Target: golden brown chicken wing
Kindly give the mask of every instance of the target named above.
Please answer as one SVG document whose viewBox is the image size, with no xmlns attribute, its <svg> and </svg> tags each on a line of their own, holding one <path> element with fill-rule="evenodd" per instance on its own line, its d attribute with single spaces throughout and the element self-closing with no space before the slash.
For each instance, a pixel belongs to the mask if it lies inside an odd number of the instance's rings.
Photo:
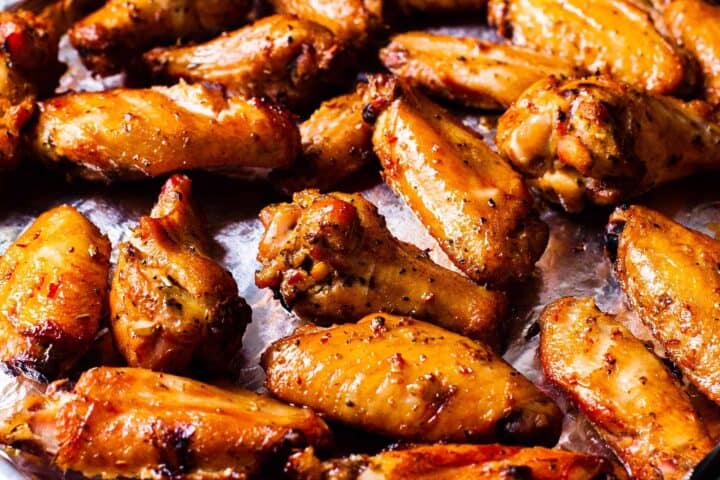
<svg viewBox="0 0 720 480">
<path fill-rule="evenodd" d="M 692 52 L 702 68 L 704 80 L 705 98 L 715 104 L 720 103 L 720 6 L 714 5 L 701 0 L 673 0 L 663 13 L 664 18 L 672 35 L 680 45 Z"/>
<path fill-rule="evenodd" d="M 502 109 L 508 107 L 533 83 L 550 75 L 561 76 L 572 76 L 579 72 L 571 62 L 554 56 L 545 55 L 526 48 L 488 42 L 472 38 L 461 38 L 424 32 L 409 32 L 394 36 L 390 44 L 380 51 L 380 57 L 387 68 L 406 83 L 423 88 L 433 95 L 458 102 L 470 107 L 490 109 Z"/>
<path fill-rule="evenodd" d="M 327 443 L 329 431 L 324 422 L 309 410 L 291 407 L 255 393 L 239 389 L 227 391 L 188 379 L 142 369 L 101 367 L 84 372 L 73 388 L 63 381 L 53 384 L 46 394 L 32 395 L 19 404 L 20 412 L 0 426 L 0 438 L 4 443 L 19 446 L 31 445 L 47 453 L 61 471 L 77 471 L 88 477 L 153 479 L 180 478 L 191 480 L 243 480 L 256 473 L 273 457 L 289 447 L 315 446 Z"/>
<path fill-rule="evenodd" d="M 324 328 L 312 326 L 302 327 L 292 335 L 274 343 L 264 352 L 261 363 L 267 375 L 266 386 L 273 394 L 286 401 L 306 405 L 334 420 L 395 438 L 426 442 L 445 441 L 464 442 L 481 442 L 497 440 L 507 443 L 554 445 L 560 431 L 562 416 L 556 405 L 530 382 L 486 346 L 438 327 L 406 317 L 397 317 L 385 314 L 371 314 L 356 323 Z"/>
<path fill-rule="evenodd" d="M 620 208 L 613 213 L 607 230 L 608 250 L 617 254 L 616 272 L 630 304 L 665 349 L 668 356 L 698 389 L 716 403 L 720 403 L 720 366 L 717 361 L 720 349 L 720 242 L 676 223 L 657 212 L 641 206 L 634 206 L 626 209 Z"/>
<path fill-rule="evenodd" d="M 38 15 L 44 20 L 52 25 L 57 35 L 60 36 L 66 32 L 79 20 L 98 8 L 104 3 L 103 0 L 57 0 L 50 3 L 41 10 Z"/>
<path fill-rule="evenodd" d="M 489 290 L 456 273 L 439 266 L 430 260 L 426 253 L 393 237 L 375 207 L 360 195 L 334 193 L 321 196 L 318 191 L 308 190 L 294 195 L 294 202 L 269 206 L 262 211 L 260 217 L 266 229 L 259 246 L 258 260 L 264 265 L 256 274 L 256 286 L 271 288 L 278 292 L 287 307 L 293 309 L 300 317 L 323 325 L 355 321 L 371 313 L 381 311 L 401 315 L 411 315 L 497 346 L 501 337 L 500 321 L 507 309 L 504 295 Z"/>
<path fill-rule="evenodd" d="M 598 310 L 591 298 L 563 298 L 549 305 L 541 316 L 542 333 L 540 347 L 541 363 L 547 378 L 572 399 L 593 423 L 603 438 L 627 466 L 633 477 L 639 480 L 681 480 L 714 446 L 703 424 L 697 415 L 688 397 L 677 384 L 663 363 L 613 317 Z"/>
<path fill-rule="evenodd" d="M 99 9 L 75 24 L 69 32 L 70 43 L 79 51 L 84 64 L 91 70 L 103 75 L 116 73 L 124 68 L 133 57 L 152 47 L 164 44 L 171 44 L 181 39 L 190 39 L 194 40 L 208 38 L 227 29 L 240 25 L 246 18 L 247 13 L 253 3 L 248 0 L 109 0 Z"/>
<path fill-rule="evenodd" d="M 543 53 L 568 59 L 590 72 L 607 75 L 654 93 L 667 94 L 689 87 L 695 82 L 696 74 L 693 65 L 684 54 L 662 35 L 656 26 L 655 13 L 649 2 L 624 0 L 489 0 L 489 22 L 497 27 L 500 34 L 512 39 L 514 44 L 533 48 Z"/>
<path fill-rule="evenodd" d="M 0 258 L 0 360 L 22 371 L 30 369 L 52 377 L 67 370 L 90 346 L 98 332 L 102 316 L 105 312 L 108 287 L 110 244 L 107 238 L 75 208 L 64 205 L 44 213 L 16 240 Z"/>
<path fill-rule="evenodd" d="M 266 96 L 298 108 L 305 107 L 332 85 L 344 78 L 351 71 L 343 66 L 344 56 L 341 46 L 330 31 L 316 23 L 288 15 L 274 15 L 262 19 L 248 26 L 203 44 L 183 47 L 159 48 L 152 50 L 144 55 L 144 61 L 156 75 L 189 81 L 219 84 L 232 94 L 247 96 Z"/>
<path fill-rule="evenodd" d="M 375 456 L 355 455 L 343 459 L 320 462 L 313 454 L 313 449 L 309 448 L 290 457 L 287 469 L 293 479 L 298 480 L 499 480 L 527 479 L 536 480 L 588 480 L 613 479 L 613 468 L 610 462 L 600 457 L 580 453 L 536 447 L 532 448 L 510 447 L 496 444 L 490 445 L 437 444 L 383 452 Z"/>
<path fill-rule="evenodd" d="M 383 177 L 390 187 L 405 200 L 453 262 L 472 279 L 480 283 L 503 284 L 528 277 L 547 244 L 548 228 L 539 218 L 532 205 L 533 201 L 522 176 L 514 171 L 507 162 L 491 150 L 480 136 L 443 109 L 411 89 L 405 88 L 399 97 L 378 117 L 373 136 L 373 146 L 384 168 Z"/>
<path fill-rule="evenodd" d="M 685 103 L 671 98 L 651 95 L 606 78 L 596 77 L 582 80 L 563 81 L 552 78 L 536 83 L 499 119 L 496 141 L 499 151 L 530 179 L 530 183 L 552 201 L 559 202 L 566 210 L 576 212 L 582 210 L 586 204 L 613 205 L 667 183 L 703 170 L 720 169 L 720 126 L 710 121 L 708 105 L 700 102 Z"/>
<path fill-rule="evenodd" d="M 69 168 L 71 175 L 90 180 L 132 180 L 154 177 L 177 171 L 198 169 L 232 171 L 247 169 L 288 167 L 298 155 L 300 146 L 298 130 L 289 114 L 262 100 L 257 99 L 225 98 L 221 92 L 201 86 L 182 84 L 171 87 L 156 87 L 138 90 L 120 89 L 103 92 L 70 94 L 49 100 L 40 104 L 41 114 L 32 134 L 32 147 L 36 155 L 47 163 Z"/>
<path fill-rule="evenodd" d="M 206 372 L 234 371 L 242 343 L 242 337 L 251 316 L 250 308 L 238 295 L 238 288 L 231 274 L 208 256 L 210 242 L 203 222 L 193 204 L 190 179 L 181 175 L 173 175 L 164 186 L 157 203 L 149 217 L 143 217 L 129 239 L 119 246 L 119 256 L 110 295 L 111 322 L 116 343 L 130 365 L 164 371 L 179 373 L 186 371 L 191 364 L 202 366 Z"/>
</svg>

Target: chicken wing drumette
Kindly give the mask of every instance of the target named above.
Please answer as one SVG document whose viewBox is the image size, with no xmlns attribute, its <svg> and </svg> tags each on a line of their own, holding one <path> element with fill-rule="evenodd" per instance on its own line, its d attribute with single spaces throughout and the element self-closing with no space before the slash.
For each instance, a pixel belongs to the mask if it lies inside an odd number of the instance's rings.
<svg viewBox="0 0 720 480">
<path fill-rule="evenodd" d="M 324 328 L 312 326 L 302 327 L 292 335 L 272 344 L 263 355 L 262 364 L 267 376 L 266 386 L 273 394 L 286 401 L 306 405 L 332 419 L 390 437 L 423 442 L 447 441 L 460 442 L 483 442 L 497 440 L 507 443 L 554 445 L 559 435 L 562 419 L 561 412 L 552 401 L 488 347 L 433 325 L 405 317 L 397 317 L 385 314 L 372 314 L 356 323 Z"/>
<path fill-rule="evenodd" d="M 68 370 L 90 346 L 99 330 L 107 305 L 110 247 L 108 239 L 89 221 L 71 206 L 60 206 L 42 214 L 8 249 L 0 258 L 0 360 L 21 371 L 34 370 L 49 378 Z"/>
<path fill-rule="evenodd" d="M 720 125 L 709 120 L 709 106 L 701 102 L 686 103 L 676 99 L 648 94 L 607 78 L 595 77 L 586 79 L 565 81 L 553 78 L 541 81 L 532 86 L 499 120 L 496 141 L 499 151 L 512 162 L 515 167 L 530 178 L 529 182 L 549 199 L 560 203 L 566 210 L 574 212 L 582 210 L 586 204 L 613 205 L 667 183 L 704 170 L 720 169 Z"/>
<path fill-rule="evenodd" d="M 181 175 L 173 175 L 166 183 L 150 216 L 142 218 L 130 238 L 119 246 L 120 252 L 110 295 L 111 322 L 116 343 L 129 365 L 177 373 L 185 372 L 190 365 L 204 367 L 207 372 L 233 371 L 241 348 L 243 334 L 251 316 L 250 308 L 238 295 L 238 288 L 231 274 L 208 256 L 210 242 L 203 222 L 193 204 L 190 179 Z"/>
<path fill-rule="evenodd" d="M 375 207 L 360 195 L 335 193 L 322 195 L 312 189 L 294 195 L 294 202 L 268 206 L 260 214 L 266 230 L 259 247 L 258 260 L 264 265 L 256 274 L 256 286 L 271 288 L 278 292 L 285 304 L 302 318 L 324 325 L 355 321 L 369 314 L 380 311 L 402 315 L 412 315 L 496 346 L 499 342 L 501 327 L 499 322 L 506 310 L 506 298 L 500 293 L 487 290 L 459 274 L 441 267 L 430 260 L 426 253 L 393 237 Z"/>
<path fill-rule="evenodd" d="M 300 150 L 299 132 L 290 114 L 260 99 L 226 98 L 220 91 L 200 86 L 181 83 L 172 87 L 155 87 L 148 89 L 119 89 L 101 92 L 67 94 L 41 103 L 39 119 L 31 134 L 31 146 L 35 154 L 47 163 L 67 168 L 71 176 L 103 181 L 144 179 L 178 171 L 199 169 L 231 172 L 257 168 L 266 169 L 287 167 L 293 163 Z"/>
<path fill-rule="evenodd" d="M 591 298 L 564 298 L 549 305 L 541 316 L 542 333 L 540 347 L 541 363 L 547 378 L 572 399 L 591 421 L 603 438 L 627 466 L 634 478 L 641 480 L 682 480 L 713 447 L 713 443 L 687 396 L 681 389 L 665 365 L 623 326 L 611 316 L 598 310 Z"/>
<path fill-rule="evenodd" d="M 62 472 L 76 471 L 90 478 L 135 478 L 139 479 L 180 478 L 191 480 L 244 480 L 258 472 L 270 460 L 292 447 L 321 446 L 329 440 L 329 430 L 323 421 L 309 410 L 292 407 L 255 393 L 239 389 L 227 391 L 188 379 L 142 369 L 101 367 L 84 372 L 73 388 L 66 380 L 52 384 L 45 394 L 33 394 L 18 404 L 18 413 L 0 424 L 0 440 L 9 445 L 33 447 L 46 453 Z"/>
</svg>

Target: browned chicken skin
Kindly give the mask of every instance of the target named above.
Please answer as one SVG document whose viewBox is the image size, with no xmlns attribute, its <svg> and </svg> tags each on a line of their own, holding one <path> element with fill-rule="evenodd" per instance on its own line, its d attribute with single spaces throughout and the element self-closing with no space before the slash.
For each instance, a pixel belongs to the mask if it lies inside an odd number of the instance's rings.
<svg viewBox="0 0 720 480">
<path fill-rule="evenodd" d="M 204 366 L 206 372 L 220 372 L 233 371 L 241 348 L 243 334 L 251 316 L 250 308 L 238 295 L 238 288 L 231 274 L 207 255 L 211 244 L 202 220 L 194 209 L 190 179 L 181 175 L 173 175 L 164 186 L 157 203 L 149 217 L 143 217 L 130 238 L 119 246 L 120 252 L 110 295 L 111 321 L 116 342 L 129 365 L 182 374 L 192 364 Z"/>
<path fill-rule="evenodd" d="M 16 240 L 0 258 L 0 360 L 20 370 L 35 370 L 50 378 L 69 369 L 90 346 L 98 332 L 102 317 L 105 312 L 108 287 L 110 242 L 90 221 L 72 207 L 64 205 L 44 213 Z"/>
<path fill-rule="evenodd" d="M 288 113 L 262 100 L 245 100 L 239 97 L 225 98 L 221 92 L 201 86 L 181 83 L 172 87 L 156 87 L 138 90 L 120 89 L 103 92 L 69 94 L 40 103 L 41 112 L 31 138 L 33 152 L 45 162 L 68 168 L 71 175 L 90 180 L 135 180 L 158 176 L 182 170 L 220 170 L 229 172 L 257 168 L 265 169 L 287 167 L 293 163 L 300 150 L 299 131 Z"/>
<path fill-rule="evenodd" d="M 461 38 L 424 32 L 408 32 L 394 36 L 390 44 L 380 51 L 380 57 L 386 67 L 405 82 L 417 87 L 421 87 L 433 95 L 458 102 L 469 107 L 492 109 L 508 108 L 531 84 L 549 75 L 562 76 L 572 76 L 579 72 L 569 61 L 556 57 L 545 55 L 526 48 L 489 42 L 472 38 Z"/>
<path fill-rule="evenodd" d="M 581 211 L 587 204 L 614 205 L 664 184 L 704 170 L 717 170 L 720 166 L 720 125 L 709 120 L 709 106 L 701 102 L 685 103 L 675 99 L 647 94 L 607 78 L 595 77 L 587 79 L 564 81 L 552 78 L 537 82 L 499 120 L 496 141 L 499 151 L 512 162 L 515 167 L 530 178 L 529 182 L 549 199 L 559 203 L 569 212 Z"/>
<path fill-rule="evenodd" d="M 489 0 L 489 22 L 498 28 L 500 34 L 509 38 L 517 45 L 530 47 L 547 54 L 568 59 L 590 72 L 607 75 L 654 93 L 665 94 L 672 93 L 692 86 L 696 79 L 695 67 L 684 54 L 662 35 L 656 26 L 655 13 L 648 2 L 628 0 Z"/>
<path fill-rule="evenodd" d="M 286 401 L 306 405 L 334 420 L 395 438 L 425 442 L 445 441 L 462 442 L 481 442 L 497 440 L 510 443 L 554 445 L 560 431 L 562 415 L 553 402 L 488 347 L 436 326 L 405 317 L 397 317 L 385 314 L 372 314 L 355 323 L 323 328 L 313 326 L 302 327 L 292 335 L 274 343 L 264 352 L 261 363 L 267 375 L 266 386 L 273 394 Z"/>
<path fill-rule="evenodd" d="M 405 200 L 453 262 L 472 279 L 480 283 L 503 284 L 528 277 L 547 244 L 548 228 L 539 219 L 532 205 L 533 201 L 522 176 L 514 171 L 507 162 L 490 149 L 480 136 L 443 109 L 411 89 L 405 87 L 400 96 L 378 117 L 373 137 L 374 150 L 382 162 L 384 179 L 393 190 Z"/>
<path fill-rule="evenodd" d="M 549 305 L 541 316 L 542 334 L 540 348 L 541 361 L 546 377 L 572 399 L 593 423 L 603 438 L 627 466 L 634 478 L 641 480 L 681 480 L 714 446 L 702 422 L 698 417 L 688 397 L 681 389 L 663 363 L 613 317 L 598 310 L 591 298 L 564 298 Z"/>
<path fill-rule="evenodd" d="M 171 44 L 180 39 L 199 39 L 208 38 L 225 30 L 236 27 L 244 21 L 252 2 L 248 0 L 109 0 L 101 8 L 75 24 L 69 32 L 70 42 L 79 52 L 86 66 L 93 71 L 105 75 L 115 73 L 123 69 L 133 57 L 152 47 L 162 44 Z"/>
<path fill-rule="evenodd" d="M 65 382 L 54 383 L 45 394 L 32 395 L 20 403 L 20 412 L 0 426 L 0 440 L 9 445 L 35 445 L 48 454 L 60 471 L 74 470 L 86 476 L 110 479 L 119 477 L 140 479 L 179 478 L 190 480 L 245 480 L 285 448 L 323 445 L 329 440 L 329 430 L 323 421 L 309 410 L 291 407 L 253 392 L 240 389 L 226 391 L 192 380 L 142 369 L 101 367 L 84 372 L 73 388 Z"/>
<path fill-rule="evenodd" d="M 302 318 L 324 325 L 355 321 L 369 314 L 380 311 L 401 315 L 411 315 L 497 346 L 501 337 L 500 321 L 506 310 L 506 299 L 501 293 L 490 291 L 462 276 L 433 263 L 424 252 L 412 245 L 399 241 L 391 235 L 377 209 L 360 195 L 334 193 L 321 196 L 318 191 L 308 190 L 294 195 L 294 202 L 268 206 L 260 214 L 266 230 L 259 246 L 258 259 L 264 266 L 255 274 L 258 287 L 270 287 L 280 294 L 285 304 Z"/>
<path fill-rule="evenodd" d="M 287 469 L 294 480 L 504 480 L 521 479 L 544 480 L 597 480 L 614 478 L 611 463 L 600 457 L 579 453 L 536 447 L 532 448 L 510 447 L 496 444 L 490 445 L 437 444 L 384 452 L 374 456 L 355 455 L 342 459 L 320 462 L 309 448 L 290 457 Z"/>
<path fill-rule="evenodd" d="M 247 96 L 266 96 L 297 108 L 305 107 L 324 92 L 327 87 L 344 79 L 349 70 L 343 66 L 345 56 L 340 45 L 332 33 L 322 26 L 313 22 L 288 15 L 274 15 L 262 19 L 244 28 L 221 36 L 204 44 L 183 47 L 157 48 L 145 54 L 144 61 L 158 76 L 197 82 L 213 83 L 223 86 L 229 93 Z"/>
<path fill-rule="evenodd" d="M 56 0 L 44 7 L 38 14 L 41 18 L 52 25 L 57 35 L 60 36 L 69 30 L 76 22 L 92 12 L 103 4 L 103 0 Z"/>
<path fill-rule="evenodd" d="M 618 256 L 615 265 L 617 275 L 630 304 L 666 350 L 668 356 L 698 389 L 716 403 L 720 404 L 720 366 L 717 360 L 720 353 L 720 270 L 720 242 L 698 232 L 685 228 L 657 212 L 641 206 L 634 206 L 626 209 L 618 208 L 611 216 L 607 232 L 608 250 Z"/>
</svg>

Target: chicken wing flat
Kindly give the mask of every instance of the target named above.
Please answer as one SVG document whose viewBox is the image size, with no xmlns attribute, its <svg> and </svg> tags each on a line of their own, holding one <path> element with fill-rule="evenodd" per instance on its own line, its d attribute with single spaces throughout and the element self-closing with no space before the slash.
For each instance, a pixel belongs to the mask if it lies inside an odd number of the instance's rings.
<svg viewBox="0 0 720 480">
<path fill-rule="evenodd" d="M 664 364 L 625 328 L 612 317 L 599 311 L 591 298 L 563 298 L 546 307 L 541 317 L 542 333 L 540 347 L 541 363 L 547 378 L 569 396 L 593 423 L 603 438 L 627 466 L 633 477 L 639 480 L 681 480 L 714 446 L 703 424 L 697 415 L 688 397 L 680 388 Z"/>
<path fill-rule="evenodd" d="M 0 360 L 21 371 L 31 370 L 39 372 L 50 378 L 68 369 L 90 346 L 98 332 L 102 316 L 105 311 L 108 287 L 110 244 L 107 238 L 81 214 L 70 206 L 60 206 L 41 215 L 8 249 L 0 259 Z"/>
<path fill-rule="evenodd" d="M 259 215 L 266 229 L 259 246 L 258 259 L 263 266 L 256 274 L 256 286 L 269 287 L 278 292 L 287 307 L 293 309 L 301 318 L 323 325 L 355 321 L 369 314 L 380 311 L 401 315 L 411 315 L 437 324 L 443 327 L 497 346 L 501 337 L 501 321 L 506 311 L 506 297 L 501 293 L 487 290 L 459 274 L 441 267 L 430 260 L 426 253 L 393 237 L 375 207 L 360 195 L 335 193 L 322 195 L 311 189 L 294 195 L 294 202 L 268 206 Z"/>
<path fill-rule="evenodd" d="M 715 104 L 720 103 L 720 31 L 717 27 L 720 23 L 720 6 L 714 5 L 701 0 L 675 0 L 662 13 L 672 35 L 680 45 L 692 52 L 702 68 L 704 78 L 705 98 Z"/>
<path fill-rule="evenodd" d="M 143 217 L 129 239 L 119 246 L 119 256 L 110 295 L 111 322 L 116 343 L 129 365 L 178 373 L 186 371 L 191 364 L 201 365 L 209 372 L 221 372 L 232 371 L 241 348 L 243 334 L 251 316 L 250 308 L 238 295 L 238 288 L 231 274 L 208 256 L 210 242 L 203 222 L 193 205 L 190 179 L 181 175 L 173 175 L 164 186 L 157 203 L 149 217 Z"/>
<path fill-rule="evenodd" d="M 100 8 L 75 24 L 69 32 L 70 43 L 78 50 L 86 67 L 102 75 L 117 73 L 127 66 L 129 60 L 150 48 L 163 44 L 171 44 L 180 39 L 194 40 L 208 38 L 229 28 L 233 28 L 245 21 L 252 2 L 248 0 L 109 0 Z"/>
<path fill-rule="evenodd" d="M 261 363 L 267 375 L 266 387 L 276 396 L 286 401 L 305 405 L 333 420 L 394 438 L 425 442 L 445 441 L 464 442 L 481 442 L 497 440 L 507 443 L 554 445 L 560 431 L 563 416 L 557 406 L 530 382 L 486 346 L 438 327 L 406 317 L 397 317 L 385 314 L 372 314 L 355 323 L 325 328 L 312 326 L 302 327 L 292 335 L 274 343 L 264 352 Z"/>
<path fill-rule="evenodd" d="M 696 74 L 686 56 L 660 33 L 655 24 L 654 12 L 648 2 L 624 0 L 489 0 L 489 22 L 497 27 L 500 34 L 512 39 L 513 44 L 530 47 L 547 54 L 568 59 L 590 72 L 607 75 L 654 93 L 667 94 L 692 86 L 696 78 Z"/>
<path fill-rule="evenodd" d="M 152 479 L 177 478 L 192 480 L 243 480 L 258 472 L 267 461 L 284 448 L 322 445 L 328 441 L 329 431 L 324 422 L 309 410 L 291 407 L 253 392 L 237 389 L 231 392 L 188 379 L 142 369 L 101 367 L 84 372 L 73 388 L 66 382 L 57 382 L 44 394 L 32 395 L 21 403 L 19 413 L 0 426 L 0 438 L 7 444 L 19 446 L 32 445 L 46 452 L 61 471 L 77 471 L 87 477 Z"/>
<path fill-rule="evenodd" d="M 394 36 L 390 44 L 380 51 L 380 58 L 386 67 L 405 82 L 416 87 L 421 87 L 435 96 L 458 102 L 469 107 L 489 109 L 502 109 L 508 107 L 533 83 L 548 76 L 572 76 L 579 72 L 571 62 L 554 56 L 545 55 L 526 48 L 494 43 L 472 38 L 461 38 L 424 32 L 410 32 Z"/>
<path fill-rule="evenodd" d="M 299 132 L 290 115 L 271 104 L 258 99 L 225 98 L 222 92 L 202 86 L 181 83 L 172 87 L 158 87 L 137 90 L 119 89 L 102 92 L 68 94 L 41 103 L 39 119 L 31 135 L 31 143 L 35 154 L 47 163 L 67 168 L 72 176 L 98 181 L 135 180 L 158 176 L 181 170 L 209 169 L 229 172 L 251 168 L 273 168 L 288 167 L 299 154 L 300 146 Z"/>
<path fill-rule="evenodd" d="M 635 206 L 625 209 L 617 209 L 611 216 L 607 232 L 608 250 L 617 254 L 615 266 L 617 275 L 630 304 L 664 347 L 668 356 L 694 385 L 712 400 L 720 405 L 720 368 L 717 359 L 720 354 L 720 328 L 717 321 L 720 317 L 720 242 L 676 223 L 657 212 L 641 206 Z"/>
<path fill-rule="evenodd" d="M 374 456 L 354 455 L 343 459 L 320 462 L 309 448 L 290 457 L 287 469 L 293 479 L 298 480 L 503 480 L 521 479 L 544 480 L 589 480 L 614 479 L 611 463 L 600 457 L 585 454 L 539 447 L 527 448 L 489 445 L 438 444 L 384 452 Z"/>
<path fill-rule="evenodd" d="M 374 150 L 382 162 L 384 179 L 393 190 L 404 199 L 455 264 L 472 279 L 482 283 L 503 284 L 529 276 L 547 244 L 548 230 L 533 208 L 533 201 L 522 176 L 514 171 L 508 163 L 489 148 L 480 136 L 443 109 L 409 88 L 404 88 L 400 96 L 378 117 L 373 136 Z"/>
<path fill-rule="evenodd" d="M 499 119 L 496 141 L 499 151 L 530 179 L 529 183 L 552 201 L 559 202 L 567 211 L 578 212 L 588 204 L 613 205 L 646 192 L 658 186 L 702 171 L 720 169 L 720 125 L 709 121 L 709 106 L 701 102 L 685 103 L 671 98 L 651 95 L 606 78 L 597 77 L 588 79 L 564 81 L 552 78 L 536 83 Z"/>
<path fill-rule="evenodd" d="M 262 19 L 246 27 L 219 37 L 204 44 L 181 47 L 159 48 L 152 50 L 144 55 L 144 61 L 157 76 L 199 82 L 213 83 L 223 86 L 229 93 L 247 96 L 266 96 L 297 108 L 306 106 L 321 94 L 330 85 L 340 81 L 349 70 L 342 66 L 344 59 L 343 50 L 334 35 L 324 27 L 313 22 L 288 15 L 274 15 Z"/>
</svg>

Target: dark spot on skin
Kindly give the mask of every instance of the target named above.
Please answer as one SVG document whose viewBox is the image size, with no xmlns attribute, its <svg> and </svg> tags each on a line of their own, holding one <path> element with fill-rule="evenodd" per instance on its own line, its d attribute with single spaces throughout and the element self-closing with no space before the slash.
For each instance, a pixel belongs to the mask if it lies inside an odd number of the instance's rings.
<svg viewBox="0 0 720 480">
<path fill-rule="evenodd" d="M 372 103 L 368 103 L 363 109 L 362 114 L 363 121 L 371 125 L 375 123 L 380 112 L 378 112 Z"/>
<path fill-rule="evenodd" d="M 616 260 L 619 241 L 619 237 L 623 232 L 625 225 L 625 221 L 614 221 L 607 225 L 604 235 L 604 243 L 607 256 L 613 263 Z"/>
<path fill-rule="evenodd" d="M 501 478 L 509 480 L 532 480 L 533 478 L 532 469 L 527 466 L 510 466 L 502 470 L 501 474 Z"/>
<path fill-rule="evenodd" d="M 192 438 L 195 432 L 195 427 L 191 425 L 177 425 L 169 428 L 158 423 L 153 428 L 153 445 L 158 451 L 160 463 L 159 472 L 172 478 L 179 476 L 187 472 L 191 471 L 194 466 L 194 460 L 191 449 Z"/>
</svg>

